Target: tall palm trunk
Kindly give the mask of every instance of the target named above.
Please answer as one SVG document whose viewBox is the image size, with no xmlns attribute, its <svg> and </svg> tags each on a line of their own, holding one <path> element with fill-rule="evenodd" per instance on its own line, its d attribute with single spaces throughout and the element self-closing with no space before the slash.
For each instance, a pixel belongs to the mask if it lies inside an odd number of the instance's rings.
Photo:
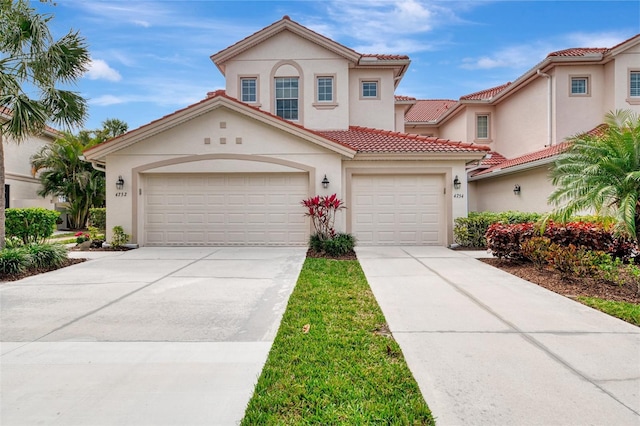
<svg viewBox="0 0 640 426">
<path fill-rule="evenodd" d="M 5 172 L 4 149 L 4 145 L 2 132 L 0 130 L 0 201 L 1 205 L 0 224 L 0 250 L 5 248 L 5 231 L 6 233 L 5 224 L 5 196 L 6 198 L 5 189 Z"/>
</svg>

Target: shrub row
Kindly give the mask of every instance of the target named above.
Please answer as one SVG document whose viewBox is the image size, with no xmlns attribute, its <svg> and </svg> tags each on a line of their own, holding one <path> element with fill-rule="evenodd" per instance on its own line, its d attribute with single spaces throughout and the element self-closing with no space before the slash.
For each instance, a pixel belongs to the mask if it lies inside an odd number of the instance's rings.
<svg viewBox="0 0 640 426">
<path fill-rule="evenodd" d="M 604 252 L 615 258 L 628 260 L 635 254 L 636 246 L 634 242 L 628 238 L 615 235 L 611 227 L 606 227 L 600 223 L 577 222 L 571 222 L 564 224 L 549 222 L 544 226 L 532 223 L 516 224 L 505 224 L 497 223 L 490 226 L 486 235 L 488 248 L 496 257 L 514 259 L 526 259 L 522 246 L 527 247 L 525 243 L 535 237 L 545 237 L 549 239 L 549 244 L 556 244 L 563 247 L 573 246 L 587 250 Z M 530 249 L 525 247 L 525 251 Z"/>
<path fill-rule="evenodd" d="M 489 227 L 495 223 L 511 224 L 531 222 L 537 222 L 542 216 L 537 213 L 531 213 L 512 211 L 500 212 L 502 213 L 486 212 L 470 212 L 467 217 L 455 218 L 454 232 L 455 242 L 461 246 L 479 248 L 486 248 L 486 233 Z"/>
<path fill-rule="evenodd" d="M 640 268 L 634 264 L 624 264 L 621 258 L 612 256 L 604 251 L 596 251 L 590 250 L 583 246 L 579 247 L 572 244 L 565 246 L 552 242 L 550 238 L 536 236 L 522 243 L 522 251 L 524 258 L 531 261 L 537 269 L 541 269 L 548 266 L 559 272 L 563 278 L 572 277 L 593 277 L 619 285 L 628 280 L 636 283 L 640 292 Z"/>
<path fill-rule="evenodd" d="M 29 269 L 50 269 L 59 267 L 67 260 L 67 250 L 63 245 L 57 244 L 37 244 L 33 243 L 27 245 L 9 248 L 0 251 L 0 275 L 14 275 L 22 273 Z"/>
<path fill-rule="evenodd" d="M 343 233 L 338 233 L 330 239 L 323 239 L 317 234 L 310 235 L 309 246 L 314 252 L 326 254 L 330 256 L 337 257 L 351 253 L 354 249 L 356 242 L 354 235 Z"/>
<path fill-rule="evenodd" d="M 25 244 L 42 243 L 53 234 L 56 225 L 56 221 L 59 217 L 59 212 L 42 208 L 10 208 L 5 210 L 5 230 L 7 238 L 17 237 Z"/>
</svg>

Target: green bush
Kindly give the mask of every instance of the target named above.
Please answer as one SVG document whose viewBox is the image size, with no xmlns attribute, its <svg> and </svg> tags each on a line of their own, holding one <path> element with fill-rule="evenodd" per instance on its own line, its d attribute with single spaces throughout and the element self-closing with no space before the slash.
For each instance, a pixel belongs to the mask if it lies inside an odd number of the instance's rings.
<svg viewBox="0 0 640 426">
<path fill-rule="evenodd" d="M 455 218 L 454 233 L 455 242 L 463 247 L 486 248 L 487 244 L 485 235 L 489 227 L 494 223 L 511 224 L 516 224 L 540 221 L 541 215 L 537 213 L 532 213 L 512 211 L 500 212 L 502 213 L 488 212 L 470 212 L 467 217 Z"/>
<path fill-rule="evenodd" d="M 23 209 L 11 208 L 5 210 L 5 215 L 6 237 L 16 237 L 21 239 L 24 244 L 37 243 L 42 243 L 48 238 L 52 236 L 55 229 L 57 219 L 59 218 L 60 213 L 55 211 L 42 208 L 25 208 Z"/>
<path fill-rule="evenodd" d="M 31 264 L 31 258 L 24 248 L 12 248 L 0 251 L 0 274 L 7 275 L 12 275 L 19 274 L 27 270 Z"/>
<path fill-rule="evenodd" d="M 102 231 L 106 231 L 106 208 L 90 208 L 89 211 L 89 221 L 90 225 Z"/>
<path fill-rule="evenodd" d="M 67 251 L 65 247 L 59 244 L 32 244 L 24 247 L 25 252 L 29 254 L 31 261 L 29 267 L 38 268 L 56 268 L 61 266 L 67 258 Z"/>
<path fill-rule="evenodd" d="M 521 244 L 521 251 L 523 256 L 534 264 L 537 269 L 543 269 L 548 264 L 549 250 L 552 243 L 550 239 L 546 237 L 532 237 L 532 238 L 522 243 Z"/>
<path fill-rule="evenodd" d="M 324 253 L 330 256 L 338 257 L 349 253 L 353 251 L 356 243 L 356 239 L 353 235 L 344 233 L 339 233 L 328 239 L 321 239 L 318 234 L 311 235 L 309 241 L 309 247 L 314 251 L 320 253 Z"/>
<path fill-rule="evenodd" d="M 112 230 L 113 234 L 111 244 L 112 248 L 120 248 L 129 241 L 130 235 L 126 234 L 121 226 L 115 226 Z"/>
</svg>

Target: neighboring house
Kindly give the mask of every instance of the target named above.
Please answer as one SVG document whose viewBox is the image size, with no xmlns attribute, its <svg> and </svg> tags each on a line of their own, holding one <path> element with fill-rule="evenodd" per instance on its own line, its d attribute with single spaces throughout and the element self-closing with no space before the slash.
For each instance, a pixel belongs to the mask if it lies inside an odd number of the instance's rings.
<svg viewBox="0 0 640 426">
<path fill-rule="evenodd" d="M 458 100 L 415 100 L 405 114 L 405 131 L 420 134 L 484 144 L 491 148 L 492 154 L 477 165 L 469 167 L 469 209 L 473 211 L 499 211 L 511 209 L 542 212 L 550 210 L 547 199 L 553 188 L 548 177 L 549 166 L 566 146 L 565 139 L 578 134 L 597 130 L 607 112 L 628 108 L 640 113 L 640 34 L 611 48 L 575 48 L 554 52 L 513 82 L 462 97 Z M 520 191 L 513 193 L 517 185 Z"/>
<path fill-rule="evenodd" d="M 361 54 L 314 32 L 286 17 L 210 57 L 226 78 L 226 90 L 213 91 L 205 99 L 86 151 L 84 156 L 98 167 L 106 166 L 107 192 L 107 228 L 120 224 L 132 237 L 132 241 L 142 246 L 253 245 L 306 245 L 312 227 L 300 203 L 306 197 L 336 193 L 346 202 L 347 209 L 340 213 L 336 224 L 337 230 L 353 233 L 361 244 L 446 245 L 452 243 L 453 218 L 467 215 L 466 167 L 483 159 L 488 150 L 487 146 L 401 133 L 406 109 L 412 105 L 412 98 L 395 98 L 395 90 L 411 62 L 407 56 Z"/>
<path fill-rule="evenodd" d="M 41 187 L 40 182 L 33 174 L 30 160 L 32 155 L 39 151 L 42 147 L 51 142 L 58 136 L 55 130 L 47 128 L 41 136 L 32 136 L 18 144 L 6 136 L 3 135 L 5 171 L 5 208 L 12 208 L 41 207 L 49 209 L 55 209 L 57 200 L 41 197 L 37 193 Z M 10 118 L 10 110 L 0 108 L 0 119 L 4 122 Z"/>
</svg>

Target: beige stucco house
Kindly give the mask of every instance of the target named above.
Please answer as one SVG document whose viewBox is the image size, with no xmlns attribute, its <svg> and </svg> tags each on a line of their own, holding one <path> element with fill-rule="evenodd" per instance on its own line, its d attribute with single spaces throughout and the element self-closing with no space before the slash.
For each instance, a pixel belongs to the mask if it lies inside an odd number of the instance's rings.
<svg viewBox="0 0 640 426">
<path fill-rule="evenodd" d="M 299 202 L 309 196 L 336 194 L 346 201 L 347 208 L 338 215 L 336 229 L 354 234 L 361 245 L 373 244 L 450 245 L 454 217 L 467 215 L 466 168 L 483 159 L 489 149 L 484 145 L 402 133 L 405 109 L 411 105 L 395 97 L 395 90 L 411 61 L 404 55 L 363 55 L 314 32 L 286 17 L 210 57 L 226 80 L 226 89 L 209 93 L 205 99 L 86 151 L 84 156 L 97 167 L 105 167 L 107 183 L 107 228 L 119 225 L 141 246 L 253 245 L 305 245 L 312 228 Z M 122 189 L 114 184 L 122 177 Z"/>
<path fill-rule="evenodd" d="M 42 135 L 32 136 L 18 144 L 4 135 L 1 141 L 4 145 L 5 163 L 5 208 L 12 208 L 42 207 L 49 209 L 56 209 L 55 200 L 50 197 L 42 198 L 37 193 L 41 187 L 39 179 L 33 175 L 30 158 L 45 145 L 52 142 L 57 136 L 55 130 L 47 128 Z M 10 111 L 6 109 L 0 109 L 0 120 L 6 122 L 10 117 Z"/>
<path fill-rule="evenodd" d="M 563 142 L 569 137 L 594 130 L 601 124 L 606 113 L 621 109 L 628 109 L 640 113 L 640 34 L 610 48 L 573 48 L 551 53 L 543 60 L 513 82 L 464 96 L 457 100 L 403 100 L 411 105 L 405 111 L 405 131 L 419 134 L 485 144 L 491 148 L 491 154 L 481 162 L 468 168 L 469 182 L 469 210 L 474 211 L 493 211 L 514 210 L 543 212 L 551 209 L 546 200 L 553 188 L 548 177 L 549 165 L 566 146 Z"/>
</svg>

